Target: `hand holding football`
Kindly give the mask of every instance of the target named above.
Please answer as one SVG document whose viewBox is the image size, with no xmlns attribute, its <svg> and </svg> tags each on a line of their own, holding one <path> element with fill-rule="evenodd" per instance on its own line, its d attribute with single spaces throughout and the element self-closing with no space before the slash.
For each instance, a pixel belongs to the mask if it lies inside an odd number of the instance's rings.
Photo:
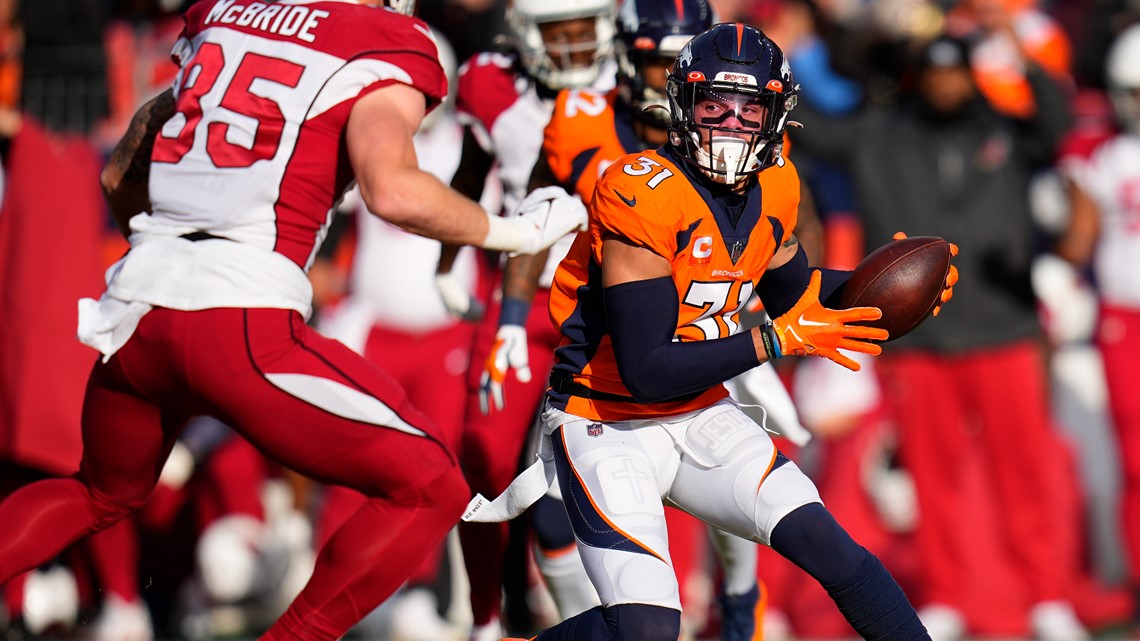
<svg viewBox="0 0 1140 641">
<path fill-rule="evenodd" d="M 942 301 L 942 293 L 951 269 L 952 245 L 942 238 L 930 236 L 919 236 L 895 240 L 873 251 L 856 268 L 848 280 L 840 298 L 840 308 L 869 306 L 881 309 L 883 315 L 880 319 L 862 323 L 887 330 L 892 340 L 907 334 L 920 324 Z"/>
</svg>

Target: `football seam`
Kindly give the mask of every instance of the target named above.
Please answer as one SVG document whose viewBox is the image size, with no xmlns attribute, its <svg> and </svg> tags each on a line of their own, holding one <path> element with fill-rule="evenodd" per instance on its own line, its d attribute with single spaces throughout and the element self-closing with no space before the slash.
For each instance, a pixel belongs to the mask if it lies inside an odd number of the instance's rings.
<svg viewBox="0 0 1140 641">
<path fill-rule="evenodd" d="M 930 245 L 922 245 L 911 250 L 897 257 L 885 266 L 874 278 L 867 281 L 862 289 L 853 296 L 851 300 L 858 300 L 870 287 L 881 278 L 883 274 L 887 273 L 893 265 L 906 258 L 916 252 L 926 248 Z"/>
<path fill-rule="evenodd" d="M 930 304 L 930 305 L 923 315 L 910 327 L 905 331 L 909 332 L 926 320 L 926 319 L 941 302 L 941 291 Z M 944 285 L 946 279 L 949 274 L 952 263 L 952 257 L 948 255 L 947 266 L 942 278 L 942 282 Z"/>
</svg>

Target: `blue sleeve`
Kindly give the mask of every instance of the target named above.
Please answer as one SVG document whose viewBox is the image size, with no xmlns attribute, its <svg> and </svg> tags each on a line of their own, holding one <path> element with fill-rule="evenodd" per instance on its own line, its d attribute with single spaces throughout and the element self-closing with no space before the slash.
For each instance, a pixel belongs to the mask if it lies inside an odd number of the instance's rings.
<svg viewBox="0 0 1140 641">
<path fill-rule="evenodd" d="M 789 311 L 800 298 L 808 287 L 810 274 L 806 253 L 801 244 L 796 254 L 789 262 L 777 268 L 766 270 L 758 282 L 756 291 L 769 317 L 775 319 Z"/>
<path fill-rule="evenodd" d="M 612 343 L 619 372 L 623 383 L 638 402 L 658 402 L 704 391 L 760 364 L 749 331 L 721 339 L 685 342 L 673 342 L 679 311 L 678 292 L 671 278 L 661 277 L 606 287 L 604 291 L 606 310 Z"/>
<path fill-rule="evenodd" d="M 825 307 L 835 309 L 844 287 L 851 273 L 847 271 L 819 268 L 810 268 L 805 251 L 801 245 L 796 254 L 788 263 L 765 272 L 758 283 L 756 292 L 761 301 L 768 316 L 774 319 L 784 315 L 795 305 L 806 290 L 813 270 L 821 272 L 821 283 L 819 299 Z"/>
<path fill-rule="evenodd" d="M 820 300 L 824 307 L 832 309 L 839 309 L 838 305 L 845 286 L 852 272 L 850 271 L 820 268 L 812 268 L 821 273 L 821 283 Z"/>
</svg>

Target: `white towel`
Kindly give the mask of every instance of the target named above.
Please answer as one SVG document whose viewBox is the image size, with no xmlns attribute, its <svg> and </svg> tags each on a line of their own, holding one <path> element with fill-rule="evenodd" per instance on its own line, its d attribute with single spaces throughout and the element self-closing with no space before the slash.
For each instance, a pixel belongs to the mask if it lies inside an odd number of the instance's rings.
<svg viewBox="0 0 1140 641">
<path fill-rule="evenodd" d="M 78 300 L 78 320 L 77 337 L 80 342 L 99 351 L 103 356 L 104 363 L 130 339 L 141 320 L 153 307 L 149 304 L 137 301 L 123 301 L 112 297 L 106 293 L 97 301 L 88 297 Z"/>
</svg>

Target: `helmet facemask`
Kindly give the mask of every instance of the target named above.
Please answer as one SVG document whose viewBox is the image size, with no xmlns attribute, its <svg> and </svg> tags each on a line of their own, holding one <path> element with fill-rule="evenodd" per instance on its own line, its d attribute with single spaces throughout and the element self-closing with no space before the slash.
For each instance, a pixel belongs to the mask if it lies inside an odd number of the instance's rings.
<svg viewBox="0 0 1140 641">
<path fill-rule="evenodd" d="M 669 82 L 669 93 L 674 113 L 671 143 L 685 151 L 685 157 L 713 181 L 734 186 L 750 176 L 778 162 L 782 148 L 783 134 L 789 111 L 794 108 L 797 98 L 794 90 L 786 94 L 769 88 L 758 89 L 754 86 L 720 82 L 680 82 L 672 77 Z"/>
<path fill-rule="evenodd" d="M 516 38 L 522 64 L 530 75 L 550 89 L 574 89 L 588 87 L 598 79 L 603 65 L 612 52 L 615 29 L 613 22 L 613 8 L 611 2 L 606 2 L 599 8 L 586 8 L 573 11 L 552 11 L 543 15 L 515 5 L 508 14 L 508 21 Z M 542 27 L 556 23 L 584 19 L 592 20 L 594 35 L 592 40 L 581 42 L 551 42 L 544 38 Z M 587 64 L 575 63 L 583 52 L 590 53 Z"/>
<path fill-rule="evenodd" d="M 667 79 L 668 69 L 675 57 L 675 52 L 664 53 L 656 50 L 639 51 L 641 50 L 627 51 L 627 47 L 619 40 L 617 46 L 619 67 L 618 84 L 620 95 L 636 117 L 652 126 L 663 129 L 668 128 L 670 124 L 669 100 L 664 89 L 651 86 L 648 80 L 650 65 L 659 65 L 664 67 L 664 75 Z"/>
<path fill-rule="evenodd" d="M 1134 135 L 1140 135 L 1140 87 L 1117 87 L 1109 87 L 1109 96 L 1113 110 L 1121 126 L 1130 133 Z"/>
<path fill-rule="evenodd" d="M 1108 54 L 1105 70 L 1108 93 L 1113 109 L 1122 127 L 1133 134 L 1140 135 L 1140 25 L 1132 25 L 1118 35 Z"/>
</svg>

